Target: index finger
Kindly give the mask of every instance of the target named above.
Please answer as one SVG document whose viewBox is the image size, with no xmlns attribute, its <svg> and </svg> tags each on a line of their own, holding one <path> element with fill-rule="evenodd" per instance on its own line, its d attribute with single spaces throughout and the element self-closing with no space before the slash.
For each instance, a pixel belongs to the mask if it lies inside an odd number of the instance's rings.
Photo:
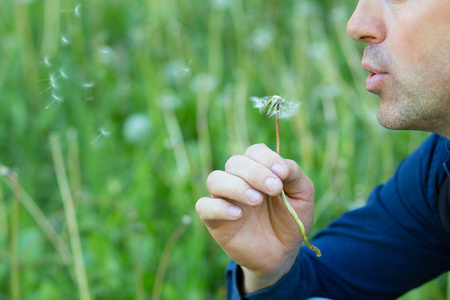
<svg viewBox="0 0 450 300">
<path fill-rule="evenodd" d="M 264 144 L 256 144 L 247 148 L 245 155 L 255 161 L 269 169 L 282 180 L 286 179 L 289 173 L 289 167 L 283 158 L 277 153 L 268 147 Z"/>
</svg>

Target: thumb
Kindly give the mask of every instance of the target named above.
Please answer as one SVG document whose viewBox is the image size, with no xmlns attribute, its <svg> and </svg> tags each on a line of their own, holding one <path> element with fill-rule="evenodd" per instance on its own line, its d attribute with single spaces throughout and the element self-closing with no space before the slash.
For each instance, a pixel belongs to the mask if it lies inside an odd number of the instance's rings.
<svg viewBox="0 0 450 300">
<path fill-rule="evenodd" d="M 306 175 L 297 163 L 293 160 L 285 159 L 289 172 L 287 177 L 283 181 L 283 187 L 285 192 L 290 198 L 298 200 L 314 201 L 315 195 L 314 185 L 310 178 Z"/>
</svg>

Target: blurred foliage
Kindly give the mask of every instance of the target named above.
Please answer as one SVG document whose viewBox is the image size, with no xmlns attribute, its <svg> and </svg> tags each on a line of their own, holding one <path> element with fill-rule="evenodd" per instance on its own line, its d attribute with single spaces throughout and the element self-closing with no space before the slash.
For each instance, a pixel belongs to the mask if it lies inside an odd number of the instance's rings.
<svg viewBox="0 0 450 300">
<path fill-rule="evenodd" d="M 223 272 L 229 260 L 212 239 L 195 213 L 194 206 L 197 198 L 208 195 L 204 181 L 211 170 L 221 169 L 229 156 L 243 152 L 252 143 L 265 143 L 275 148 L 274 126 L 250 107 L 249 97 L 275 94 L 302 101 L 301 112 L 294 119 L 282 123 L 282 154 L 297 161 L 315 182 L 317 199 L 315 232 L 349 209 L 362 205 L 372 188 L 386 180 L 395 169 L 398 162 L 427 137 L 424 133 L 387 131 L 378 125 L 375 116 L 378 99 L 364 90 L 365 71 L 360 66 L 362 47 L 347 36 L 345 28 L 356 1 L 295 1 L 225 0 L 183 1 L 179 0 L 113 1 L 6 0 L 0 2 L 0 121 L 0 163 L 5 166 L 0 187 L 0 246 L 0 299 L 14 299 L 14 286 L 19 286 L 21 299 L 76 299 L 81 294 L 73 261 L 73 239 L 80 239 L 89 296 L 100 299 L 141 299 L 158 296 L 155 290 L 160 289 L 162 299 L 221 299 L 225 297 Z M 63 205 L 64 187 L 58 182 L 49 137 L 52 132 L 57 137 L 65 162 L 62 172 L 67 173 L 74 212 Z M 444 299 L 445 278 L 441 278 L 408 295 L 402 299 Z M 15 196 L 9 174 L 18 173 L 23 204 L 17 219 L 13 213 Z M 69 213 L 75 213 L 79 233 L 70 232 Z M 17 237 L 19 258 L 14 258 L 12 243 Z M 183 215 L 191 218 L 191 223 L 182 222 Z M 19 281 L 14 283 L 14 270 L 18 271 Z M 168 258 L 166 268 L 161 262 L 164 256 Z"/>
</svg>

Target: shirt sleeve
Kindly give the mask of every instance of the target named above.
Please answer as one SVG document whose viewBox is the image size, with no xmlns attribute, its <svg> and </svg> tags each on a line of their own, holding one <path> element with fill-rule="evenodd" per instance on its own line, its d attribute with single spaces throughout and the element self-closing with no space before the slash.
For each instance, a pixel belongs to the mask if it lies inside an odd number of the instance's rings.
<svg viewBox="0 0 450 300">
<path fill-rule="evenodd" d="M 244 296 L 240 292 L 239 283 L 241 279 L 240 268 L 233 261 L 226 270 L 228 299 L 302 299 L 318 296 L 336 299 L 394 299 L 450 269 L 450 234 L 444 229 L 438 210 L 438 189 L 446 174 L 442 164 L 449 158 L 445 147 L 446 139 L 433 134 L 423 144 L 400 164 L 395 174 L 386 184 L 376 187 L 369 197 L 366 206 L 344 214 L 315 236 L 313 244 L 320 248 L 323 256 L 318 259 L 314 253 L 305 247 L 301 249 L 295 264 L 287 275 L 274 285 L 266 289 Z"/>
</svg>

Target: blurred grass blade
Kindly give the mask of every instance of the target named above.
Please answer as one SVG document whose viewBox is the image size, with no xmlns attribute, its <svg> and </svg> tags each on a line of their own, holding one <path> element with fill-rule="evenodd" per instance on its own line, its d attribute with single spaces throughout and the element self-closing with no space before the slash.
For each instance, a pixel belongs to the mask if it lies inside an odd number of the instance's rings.
<svg viewBox="0 0 450 300">
<path fill-rule="evenodd" d="M 69 184 L 66 175 L 62 153 L 58 137 L 56 133 L 52 133 L 50 136 L 50 142 L 55 171 L 64 207 L 71 245 L 72 249 L 74 266 L 78 287 L 80 299 L 85 300 L 89 300 L 90 296 L 87 277 L 86 274 L 82 250 L 75 209 Z"/>
<path fill-rule="evenodd" d="M 11 230 L 10 253 L 10 272 L 11 272 L 10 276 L 11 298 L 14 300 L 20 299 L 20 290 L 19 267 L 18 245 L 19 231 L 19 225 L 20 203 L 20 186 L 19 179 L 18 175 L 13 171 L 10 176 L 12 182 L 14 187 L 13 192 L 13 202 L 11 222 Z"/>
</svg>

